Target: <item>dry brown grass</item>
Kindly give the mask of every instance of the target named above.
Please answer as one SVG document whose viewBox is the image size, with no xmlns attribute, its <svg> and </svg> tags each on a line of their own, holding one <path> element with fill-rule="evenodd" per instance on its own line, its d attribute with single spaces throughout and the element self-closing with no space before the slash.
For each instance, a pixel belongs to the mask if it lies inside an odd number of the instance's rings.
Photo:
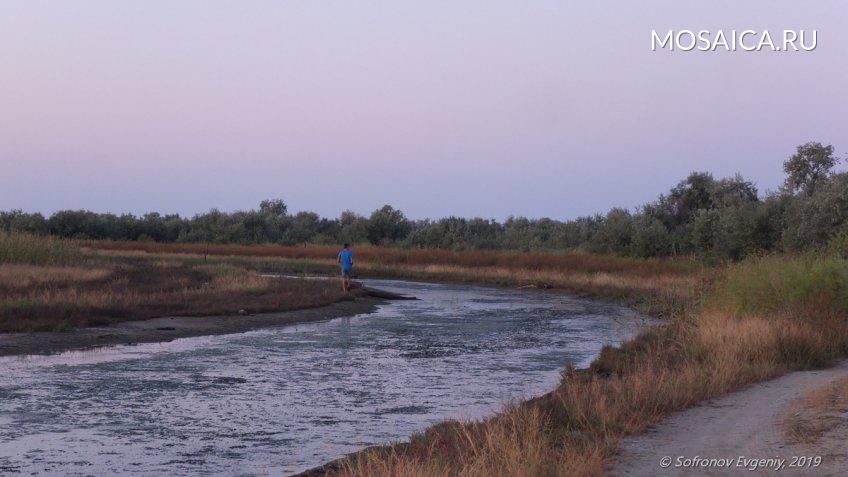
<svg viewBox="0 0 848 477">
<path fill-rule="evenodd" d="M 458 252 L 434 249 L 411 249 L 357 247 L 355 251 L 355 272 L 372 277 L 401 278 L 437 281 L 462 282 L 503 286 L 563 289 L 573 293 L 613 299 L 637 307 L 644 312 L 660 316 L 669 316 L 694 301 L 716 270 L 687 258 L 641 260 L 610 256 L 600 256 L 575 253 L 524 253 L 508 251 L 468 251 Z M 302 273 L 336 273 L 336 249 L 332 247 L 290 247 L 274 245 L 235 245 L 171 244 L 91 241 L 86 243 L 100 255 L 121 258 L 157 257 L 195 262 L 221 260 L 231 263 L 241 263 L 266 270 Z"/>
<path fill-rule="evenodd" d="M 342 299 L 340 288 L 334 283 L 293 279 L 263 278 L 246 269 L 225 264 L 211 265 L 188 265 L 166 261 L 138 260 L 129 263 L 101 263 L 95 268 L 6 265 L 0 266 L 0 331 L 29 331 L 65 329 L 69 327 L 102 325 L 118 321 L 173 315 L 205 315 L 234 314 L 242 309 L 251 312 L 284 311 L 325 305 Z"/>
<path fill-rule="evenodd" d="M 598 271 L 588 271 L 577 268 L 529 270 L 515 267 L 478 267 L 443 265 L 411 265 L 375 266 L 367 263 L 358 267 L 368 275 L 443 281 L 478 283 L 525 288 L 559 289 L 582 295 L 608 298 L 639 307 L 641 311 L 658 316 L 667 316 L 689 303 L 693 303 L 706 282 L 706 276 L 700 273 L 685 274 L 657 272 L 646 276 L 638 267 L 633 272 L 623 270 L 617 273 Z"/>
<path fill-rule="evenodd" d="M 807 392 L 802 399 L 792 405 L 786 414 L 783 424 L 784 433 L 790 442 L 817 446 L 828 433 L 840 432 L 839 440 L 843 440 L 848 432 L 848 378 L 844 378 Z"/>
<path fill-rule="evenodd" d="M 701 268 L 698 263 L 688 259 L 637 259 L 576 253 L 530 253 L 511 251 L 453 251 L 441 249 L 413 249 L 365 246 L 355 248 L 356 259 L 367 262 L 386 264 L 413 264 L 426 265 L 441 264 L 474 267 L 495 267 L 500 266 L 528 270 L 551 269 L 555 270 L 576 269 L 588 272 L 616 272 L 625 271 L 632 274 L 651 275 L 658 273 L 670 273 L 689 274 L 694 269 Z M 219 244 L 172 243 L 90 241 L 85 244 L 93 248 L 108 250 L 140 250 L 152 253 L 176 253 L 258 257 L 273 257 L 311 259 L 321 259 L 334 258 L 339 247 L 322 246 L 245 245 Z"/>
<path fill-rule="evenodd" d="M 778 258 L 766 258 L 764 263 L 743 264 L 730 270 L 724 282 L 736 286 L 738 276 L 769 281 L 761 286 L 781 294 L 786 292 L 784 285 L 795 282 L 798 270 L 820 270 L 832 286 L 797 287 L 793 296 L 762 295 L 759 302 L 748 301 L 748 293 L 742 293 L 746 311 L 740 311 L 741 302 L 733 298 L 738 292 L 721 285 L 711 295 L 726 297 L 723 301 L 709 300 L 709 307 L 693 307 L 678 315 L 665 326 L 654 328 L 618 348 L 606 347 L 589 370 L 568 370 L 559 388 L 538 399 L 531 400 L 481 422 L 440 424 L 403 444 L 368 450 L 315 473 L 345 475 L 451 475 L 474 476 L 505 475 L 603 475 L 608 458 L 615 454 L 620 437 L 640 432 L 673 411 L 684 409 L 701 401 L 793 370 L 825 365 L 848 353 L 848 325 L 843 299 L 848 286 L 848 268 L 844 262 L 822 263 L 790 263 Z M 812 272 L 798 283 L 815 283 Z"/>
<path fill-rule="evenodd" d="M 66 284 L 74 282 L 80 283 L 99 280 L 107 276 L 111 273 L 108 269 L 100 268 L 64 267 L 6 264 L 0 264 L 0 289 L 24 289 L 51 284 Z"/>
</svg>

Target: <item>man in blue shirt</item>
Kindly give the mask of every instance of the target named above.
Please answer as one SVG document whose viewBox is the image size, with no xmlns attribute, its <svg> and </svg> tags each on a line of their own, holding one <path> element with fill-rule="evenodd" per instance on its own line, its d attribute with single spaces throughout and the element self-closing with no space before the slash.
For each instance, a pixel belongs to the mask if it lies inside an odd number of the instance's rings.
<svg viewBox="0 0 848 477">
<path fill-rule="evenodd" d="M 353 253 L 350 249 L 349 243 L 344 243 L 343 248 L 338 254 L 337 258 L 341 268 L 342 286 L 345 293 L 349 291 L 352 273 L 353 259 Z"/>
</svg>

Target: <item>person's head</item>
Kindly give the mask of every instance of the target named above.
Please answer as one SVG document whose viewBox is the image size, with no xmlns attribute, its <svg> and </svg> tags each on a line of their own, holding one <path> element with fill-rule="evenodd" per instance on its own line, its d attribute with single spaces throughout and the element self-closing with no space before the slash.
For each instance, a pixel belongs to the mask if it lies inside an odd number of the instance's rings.
<svg viewBox="0 0 848 477">
<path fill-rule="evenodd" d="M 350 244 L 346 242 L 343 244 L 343 248 L 346 249 L 348 249 L 350 246 Z"/>
</svg>

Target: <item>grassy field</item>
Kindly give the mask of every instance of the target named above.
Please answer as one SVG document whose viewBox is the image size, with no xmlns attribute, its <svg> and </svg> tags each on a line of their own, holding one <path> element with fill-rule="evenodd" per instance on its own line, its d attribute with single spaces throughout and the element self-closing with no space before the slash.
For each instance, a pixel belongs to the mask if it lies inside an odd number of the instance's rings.
<svg viewBox="0 0 848 477">
<path fill-rule="evenodd" d="M 133 255 L 118 256 L 86 249 L 71 241 L 45 237 L 0 234 L 0 331 L 60 331 L 75 327 L 103 325 L 117 321 L 141 319 L 172 315 L 188 316 L 234 314 L 243 309 L 248 313 L 301 309 L 329 304 L 344 298 L 337 283 L 259 277 L 254 270 L 239 264 Z"/>
</svg>

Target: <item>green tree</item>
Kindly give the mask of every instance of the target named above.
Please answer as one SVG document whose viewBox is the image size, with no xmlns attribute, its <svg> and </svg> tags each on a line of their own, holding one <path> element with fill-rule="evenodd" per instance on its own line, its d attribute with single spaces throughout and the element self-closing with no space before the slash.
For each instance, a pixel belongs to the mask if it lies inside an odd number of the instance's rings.
<svg viewBox="0 0 848 477">
<path fill-rule="evenodd" d="M 381 208 L 374 211 L 368 219 L 367 228 L 367 237 L 370 242 L 378 245 L 400 240 L 406 237 L 410 230 L 410 223 L 402 212 L 388 205 L 385 205 Z"/>
<path fill-rule="evenodd" d="M 786 189 L 793 193 L 800 191 L 807 195 L 811 195 L 815 192 L 815 188 L 828 176 L 833 168 L 838 162 L 838 158 L 834 157 L 834 150 L 832 145 L 824 146 L 819 142 L 809 142 L 797 147 L 796 153 L 784 162 L 783 168 L 787 176 L 785 183 Z"/>
</svg>

